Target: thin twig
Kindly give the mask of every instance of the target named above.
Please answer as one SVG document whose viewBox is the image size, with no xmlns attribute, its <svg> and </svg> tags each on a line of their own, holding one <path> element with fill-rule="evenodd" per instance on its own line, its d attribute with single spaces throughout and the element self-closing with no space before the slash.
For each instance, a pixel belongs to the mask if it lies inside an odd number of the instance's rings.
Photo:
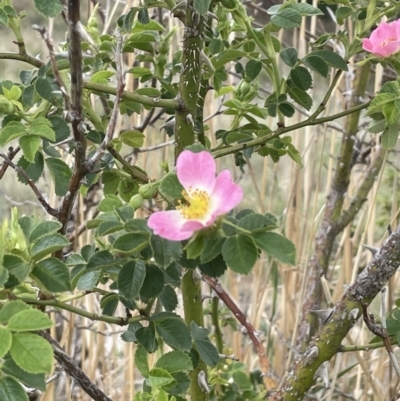
<svg viewBox="0 0 400 401">
<path fill-rule="evenodd" d="M 267 388 L 268 389 L 276 388 L 277 384 L 273 378 L 272 379 L 270 364 L 267 358 L 265 349 L 254 328 L 247 320 L 245 316 L 229 295 L 223 288 L 217 279 L 215 279 L 203 274 L 203 278 L 216 293 L 219 297 L 231 311 L 235 317 L 242 325 L 245 329 L 257 352 L 263 372 L 264 381 Z"/>
<path fill-rule="evenodd" d="M 7 157 L 11 160 L 15 157 L 15 155 L 19 152 L 21 148 L 18 146 L 15 148 L 10 147 L 9 150 Z M 0 169 L 0 180 L 2 179 L 9 165 L 8 163 L 3 163 Z"/>
<path fill-rule="evenodd" d="M 13 163 L 5 154 L 0 152 L 0 157 L 4 159 L 6 164 L 7 164 L 12 168 L 26 180 L 26 182 L 31 188 L 42 206 L 50 216 L 57 216 L 57 210 L 51 207 L 48 203 L 44 198 L 34 182 L 31 179 L 28 175 L 23 168 Z"/>
<path fill-rule="evenodd" d="M 46 45 L 48 49 L 53 72 L 56 81 L 59 87 L 63 97 L 64 101 L 64 109 L 66 113 L 70 109 L 70 105 L 71 101 L 67 89 L 58 69 L 54 48 L 52 41 L 45 27 L 41 27 L 35 24 L 31 27 L 39 32 Z"/>
</svg>

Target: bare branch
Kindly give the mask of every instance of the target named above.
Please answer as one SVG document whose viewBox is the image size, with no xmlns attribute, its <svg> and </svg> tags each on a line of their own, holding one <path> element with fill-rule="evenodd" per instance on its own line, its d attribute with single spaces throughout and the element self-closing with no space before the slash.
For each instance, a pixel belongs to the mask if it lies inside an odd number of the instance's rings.
<svg viewBox="0 0 400 401">
<path fill-rule="evenodd" d="M 0 152 L 0 157 L 4 159 L 3 168 L 5 163 L 12 168 L 24 178 L 35 194 L 40 203 L 49 215 L 57 216 L 57 210 L 51 207 L 44 198 L 34 182 L 30 178 L 23 168 L 13 163 L 5 154 Z"/>
<path fill-rule="evenodd" d="M 64 370 L 67 373 L 73 378 L 75 379 L 78 384 L 93 400 L 100 401 L 113 401 L 97 386 L 96 386 L 80 368 L 74 360 L 68 355 L 64 351 L 58 343 L 45 331 L 42 331 L 38 333 L 49 342 L 53 348 L 54 353 L 54 357 Z"/>
</svg>

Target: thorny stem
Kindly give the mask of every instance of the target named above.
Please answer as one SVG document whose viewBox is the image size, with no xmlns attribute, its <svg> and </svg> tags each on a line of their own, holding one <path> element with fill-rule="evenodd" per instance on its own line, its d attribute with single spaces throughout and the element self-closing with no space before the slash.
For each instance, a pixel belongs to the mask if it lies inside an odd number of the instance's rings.
<svg viewBox="0 0 400 401">
<path fill-rule="evenodd" d="M 223 343 L 222 333 L 220 327 L 219 318 L 220 314 L 219 307 L 219 297 L 215 296 L 212 299 L 211 317 L 213 326 L 214 326 L 214 335 L 217 349 L 220 354 L 222 354 L 224 350 Z"/>
<path fill-rule="evenodd" d="M 345 128 L 342 140 L 339 158 L 338 158 L 332 185 L 327 198 L 324 214 L 315 242 L 315 251 L 308 263 L 306 274 L 307 278 L 300 322 L 298 326 L 298 333 L 297 337 L 298 345 L 304 347 L 318 327 L 318 322 L 316 316 L 309 313 L 310 310 L 321 309 L 321 305 L 323 292 L 320 277 L 327 274 L 329 266 L 329 261 L 335 238 L 345 226 L 337 224 L 341 218 L 343 206 L 350 179 L 351 170 L 354 164 L 353 159 L 354 146 L 361 109 L 354 111 L 360 98 L 364 95 L 369 75 L 369 65 L 357 69 L 356 80 L 353 85 L 355 89 L 349 102 L 350 108 L 354 110 L 345 120 Z M 351 214 L 347 214 L 347 224 L 355 217 L 370 190 L 384 160 L 378 158 L 379 169 L 368 170 L 365 175 L 367 183 L 363 188 L 363 199 L 352 204 Z"/>
<path fill-rule="evenodd" d="M 195 123 L 197 115 L 197 107 L 201 77 L 200 55 L 203 45 L 202 34 L 204 19 L 194 11 L 194 0 L 187 0 L 184 36 L 182 52 L 182 67 L 179 85 L 178 105 L 175 115 L 175 139 L 176 143 L 175 154 L 175 160 L 179 155 L 187 146 L 192 145 L 195 141 Z M 200 326 L 204 327 L 203 309 L 201 291 L 201 282 L 194 280 L 193 271 L 189 269 L 184 275 L 182 279 L 182 293 L 185 321 L 189 328 L 192 321 Z M 191 401 L 204 401 L 209 399 L 207 391 L 201 383 L 200 379 L 206 380 L 207 365 L 201 360 L 196 367 L 190 373 L 190 384 L 189 393 Z"/>
<path fill-rule="evenodd" d="M 311 342 L 291 373 L 287 376 L 280 390 L 271 395 L 267 400 L 274 401 L 300 401 L 313 384 L 315 372 L 325 361 L 329 361 L 338 351 L 349 349 L 341 346 L 343 340 L 362 314 L 363 305 L 368 306 L 389 280 L 396 272 L 400 265 L 400 225 L 388 238 L 373 257 L 371 261 L 351 286 L 347 290 L 340 301 L 335 307 L 330 318 L 319 331 Z"/>
</svg>

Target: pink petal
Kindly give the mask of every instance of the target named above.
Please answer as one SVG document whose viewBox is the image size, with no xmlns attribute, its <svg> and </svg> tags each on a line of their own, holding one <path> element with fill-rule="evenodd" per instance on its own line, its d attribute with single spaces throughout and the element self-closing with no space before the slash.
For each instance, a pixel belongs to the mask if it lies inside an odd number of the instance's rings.
<svg viewBox="0 0 400 401">
<path fill-rule="evenodd" d="M 217 176 L 216 180 L 214 190 L 211 195 L 211 199 L 213 203 L 214 212 L 213 215 L 215 216 L 224 214 L 228 212 L 237 206 L 241 201 L 243 197 L 243 191 L 241 187 L 232 181 L 231 174 L 229 170 L 224 170 Z"/>
<path fill-rule="evenodd" d="M 372 53 L 373 51 L 373 47 L 374 47 L 370 39 L 362 39 L 362 47 L 364 50 Z"/>
<path fill-rule="evenodd" d="M 195 153 L 185 149 L 179 156 L 177 162 L 177 175 L 180 182 L 187 191 L 190 187 L 205 190 L 209 193 L 213 190 L 215 182 L 216 167 L 214 159 L 210 153 L 206 151 Z"/>
<path fill-rule="evenodd" d="M 388 43 L 383 49 L 386 56 L 389 56 L 398 52 L 399 52 L 400 48 L 400 42 L 398 41 L 395 41 Z"/>
<path fill-rule="evenodd" d="M 197 231 L 203 229 L 205 226 L 202 222 L 193 220 L 189 220 L 184 223 L 182 227 L 182 230 Z"/>
<path fill-rule="evenodd" d="M 187 239 L 191 237 L 194 231 L 187 230 L 183 230 L 183 226 L 186 221 L 178 210 L 171 210 L 169 211 L 155 212 L 149 217 L 148 222 L 148 227 L 154 230 L 154 234 L 158 235 L 166 239 L 174 241 L 179 241 Z"/>
</svg>

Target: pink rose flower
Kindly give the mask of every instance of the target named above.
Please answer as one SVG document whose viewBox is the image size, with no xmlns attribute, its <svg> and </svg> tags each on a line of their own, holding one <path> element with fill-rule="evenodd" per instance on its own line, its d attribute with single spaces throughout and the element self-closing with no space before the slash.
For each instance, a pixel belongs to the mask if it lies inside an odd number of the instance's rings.
<svg viewBox="0 0 400 401">
<path fill-rule="evenodd" d="M 400 20 L 398 20 L 388 23 L 384 22 L 379 25 L 372 33 L 370 37 L 362 40 L 362 45 L 363 49 L 379 57 L 387 58 L 396 53 L 400 51 Z"/>
<path fill-rule="evenodd" d="M 155 234 L 169 240 L 179 241 L 190 238 L 194 232 L 213 225 L 218 217 L 230 211 L 240 203 L 243 197 L 243 190 L 232 181 L 230 171 L 224 170 L 216 176 L 216 165 L 213 156 L 207 151 L 196 153 L 185 149 L 179 156 L 177 160 L 177 176 L 184 189 L 183 195 L 186 202 L 182 203 L 174 210 L 155 212 L 148 218 L 148 226 L 153 230 Z"/>
</svg>

